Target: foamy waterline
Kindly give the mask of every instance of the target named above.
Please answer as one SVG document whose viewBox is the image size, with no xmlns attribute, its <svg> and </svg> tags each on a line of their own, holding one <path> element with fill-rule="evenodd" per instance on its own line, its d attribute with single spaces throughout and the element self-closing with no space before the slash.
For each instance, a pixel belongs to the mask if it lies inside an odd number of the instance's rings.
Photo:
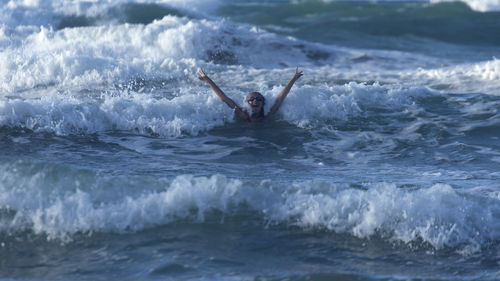
<svg viewBox="0 0 500 281">
<path fill-rule="evenodd" d="M 223 103 L 210 89 L 193 80 L 192 90 L 180 92 L 168 97 L 152 93 L 144 93 L 127 90 L 104 92 L 99 96 L 89 98 L 84 95 L 73 95 L 69 93 L 50 93 L 40 98 L 8 98 L 0 99 L 0 127 L 50 133 L 63 136 L 72 135 L 106 134 L 115 131 L 166 138 L 176 138 L 204 134 L 217 127 L 241 121 L 228 106 Z M 400 140 L 412 140 L 425 137 L 427 131 L 433 139 L 432 131 L 421 128 L 430 124 L 446 134 L 459 135 L 481 126 L 474 117 L 480 108 L 484 113 L 493 114 L 487 120 L 479 119 L 484 126 L 497 127 L 499 116 L 494 114 L 497 102 L 487 100 L 486 95 L 478 101 L 463 99 L 421 86 L 386 85 L 349 82 L 344 85 L 332 85 L 310 86 L 299 81 L 294 87 L 283 104 L 275 119 L 282 120 L 308 131 L 326 130 L 330 131 L 347 122 L 370 118 L 376 118 L 366 130 L 373 132 L 384 132 L 389 126 Z M 266 113 L 282 89 L 282 84 L 260 89 L 267 101 L 265 108 Z M 458 112 L 449 112 L 437 119 L 432 113 L 431 106 L 447 107 L 449 103 L 456 104 Z M 227 93 L 235 101 L 245 107 L 246 92 L 233 89 Z M 461 126 L 452 125 L 458 118 L 464 122 Z M 435 98 L 441 99 L 439 105 L 431 101 Z M 390 116 L 382 112 L 391 112 Z M 467 114 L 458 115 L 460 111 Z M 420 75 L 431 75 L 425 72 Z M 359 123 L 360 128 L 366 127 Z"/>
<path fill-rule="evenodd" d="M 104 93 L 98 98 L 89 99 L 84 96 L 80 97 L 57 93 L 38 98 L 21 99 L 17 98 L 0 99 L 0 127 L 28 129 L 37 132 L 48 132 L 61 135 L 105 133 L 114 130 L 165 137 L 180 137 L 188 135 L 194 136 L 218 126 L 237 121 L 233 111 L 228 107 L 208 88 L 199 87 L 171 98 L 156 97 L 152 94 L 134 92 L 125 90 L 117 93 Z M 346 120 L 366 115 L 366 110 L 372 108 L 382 108 L 408 112 L 422 110 L 413 102 L 417 98 L 439 94 L 424 87 L 407 87 L 375 84 L 369 85 L 351 82 L 345 85 L 322 86 L 318 87 L 297 85 L 292 91 L 278 114 L 279 118 L 303 128 L 323 128 L 332 120 Z M 273 101 L 284 87 L 280 85 L 261 91 L 268 101 L 264 110 L 268 111 Z M 243 106 L 246 93 L 239 91 L 231 91 L 228 95 Z M 304 107 L 304 102 L 310 106 Z"/>
</svg>

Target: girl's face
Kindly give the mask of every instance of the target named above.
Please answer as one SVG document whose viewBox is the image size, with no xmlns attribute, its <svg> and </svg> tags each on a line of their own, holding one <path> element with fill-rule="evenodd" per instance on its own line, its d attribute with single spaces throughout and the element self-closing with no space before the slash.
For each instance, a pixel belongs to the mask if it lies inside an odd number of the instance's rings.
<svg viewBox="0 0 500 281">
<path fill-rule="evenodd" d="M 246 99 L 251 108 L 253 114 L 254 113 L 259 113 L 262 109 L 264 105 L 265 101 L 264 97 L 260 94 L 256 93 L 252 93 L 247 96 L 247 99 Z"/>
</svg>

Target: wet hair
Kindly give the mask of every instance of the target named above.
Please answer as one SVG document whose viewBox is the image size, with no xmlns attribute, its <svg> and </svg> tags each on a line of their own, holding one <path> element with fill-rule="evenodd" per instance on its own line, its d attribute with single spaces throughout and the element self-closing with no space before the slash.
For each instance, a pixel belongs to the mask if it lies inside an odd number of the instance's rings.
<svg viewBox="0 0 500 281">
<path fill-rule="evenodd" d="M 264 116 L 265 115 L 264 113 L 265 97 L 259 92 L 252 92 L 248 94 L 247 98 L 252 95 L 256 95 L 262 98 L 263 99 L 262 103 L 262 107 L 259 113 L 260 116 Z"/>
</svg>

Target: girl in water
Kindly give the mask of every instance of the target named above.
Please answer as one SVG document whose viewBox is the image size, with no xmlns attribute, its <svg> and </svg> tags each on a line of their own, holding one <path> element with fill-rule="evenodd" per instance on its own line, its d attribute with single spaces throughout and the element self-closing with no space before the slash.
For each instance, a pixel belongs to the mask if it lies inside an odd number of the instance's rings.
<svg viewBox="0 0 500 281">
<path fill-rule="evenodd" d="M 261 93 L 257 92 L 252 92 L 247 96 L 246 100 L 250 106 L 252 112 L 250 114 L 231 99 L 206 75 L 201 68 L 198 73 L 200 74 L 199 79 L 203 81 L 208 83 L 211 88 L 223 102 L 225 102 L 230 108 L 234 109 L 236 114 L 240 117 L 248 122 L 262 122 L 267 118 L 264 112 L 265 98 Z M 271 108 L 267 116 L 275 114 L 288 94 L 294 83 L 303 75 L 302 71 L 299 72 L 297 66 L 295 73 L 292 78 L 278 96 L 274 104 Z"/>
</svg>

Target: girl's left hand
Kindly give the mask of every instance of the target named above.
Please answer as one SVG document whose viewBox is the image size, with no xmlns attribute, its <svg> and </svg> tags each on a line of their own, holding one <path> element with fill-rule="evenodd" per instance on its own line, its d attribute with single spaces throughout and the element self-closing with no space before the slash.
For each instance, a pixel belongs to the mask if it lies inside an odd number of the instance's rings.
<svg viewBox="0 0 500 281">
<path fill-rule="evenodd" d="M 198 79 L 202 80 L 200 81 L 206 81 L 204 80 L 208 77 L 201 68 L 200 68 L 198 72 L 199 76 Z"/>
</svg>

